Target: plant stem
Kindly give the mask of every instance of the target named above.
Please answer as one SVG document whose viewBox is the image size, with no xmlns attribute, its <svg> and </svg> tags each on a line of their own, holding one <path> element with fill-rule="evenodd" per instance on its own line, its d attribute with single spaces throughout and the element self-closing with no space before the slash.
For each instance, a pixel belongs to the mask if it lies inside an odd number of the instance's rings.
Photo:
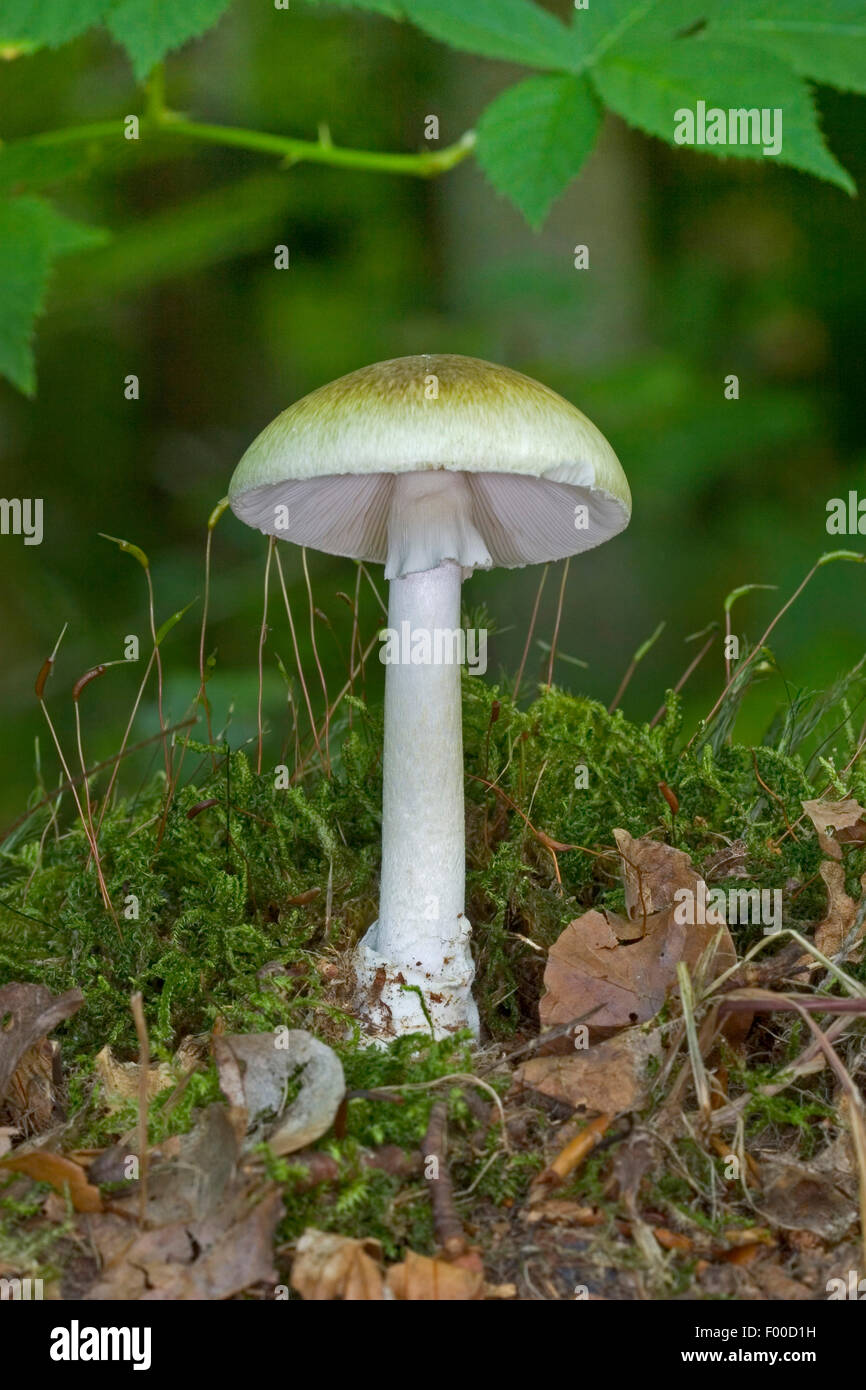
<svg viewBox="0 0 866 1390">
<path fill-rule="evenodd" d="M 363 150 L 335 146 L 328 140 L 309 141 L 239 128 L 169 119 L 161 127 L 168 133 L 199 141 L 240 147 L 282 156 L 290 162 L 313 162 L 345 168 L 431 177 L 449 170 L 468 156 L 475 144 L 474 132 L 469 132 L 454 144 L 439 151 L 425 151 L 413 154 Z"/>
<path fill-rule="evenodd" d="M 40 698 L 39 702 L 53 739 L 62 768 L 73 795 L 81 822 L 91 850 L 104 905 L 111 915 L 119 931 L 119 926 L 104 878 L 96 841 L 75 787 L 75 779 L 73 779 L 53 723 L 44 700 Z"/>
<path fill-rule="evenodd" d="M 301 557 L 308 597 L 311 644 L 314 658 L 323 692 L 325 708 L 325 717 L 323 737 L 325 754 L 323 771 L 329 779 L 331 775 L 329 740 L 329 700 L 326 682 L 317 647 L 315 624 L 316 612 L 306 556 L 306 547 L 301 547 Z"/>
<path fill-rule="evenodd" d="M 240 148 L 280 157 L 289 164 L 308 162 L 343 168 L 430 178 L 448 171 L 469 156 L 475 145 L 475 132 L 468 131 L 456 142 L 441 149 L 411 153 L 365 150 L 336 146 L 327 138 L 312 141 L 230 126 L 190 121 L 164 108 L 161 82 L 155 72 L 147 90 L 147 112 L 140 119 L 140 134 L 175 137 L 201 142 Z M 122 125 L 118 119 L 41 133 L 16 143 L 40 148 L 122 138 Z"/>
<path fill-rule="evenodd" d="M 322 758 L 322 750 L 318 734 L 318 730 L 302 666 L 295 627 L 284 576 L 279 550 L 275 548 L 274 555 L 288 619 L 296 665 L 316 749 L 321 762 Z"/>
<path fill-rule="evenodd" d="M 149 563 L 145 568 L 148 597 L 148 614 L 157 672 L 157 704 L 159 724 L 163 735 L 163 746 L 167 792 L 170 800 L 172 785 L 172 759 L 165 733 L 166 727 L 163 706 L 163 669 L 155 621 L 154 589 Z"/>
<path fill-rule="evenodd" d="M 148 118 L 155 123 L 160 123 L 166 114 L 165 93 L 165 64 L 161 62 L 155 65 L 150 74 L 145 85 L 146 99 L 146 109 Z"/>
<path fill-rule="evenodd" d="M 866 557 L 856 552 L 839 551 L 823 554 L 809 571 L 791 596 L 774 617 L 759 641 L 745 659 L 739 662 L 735 671 L 728 681 L 710 712 L 695 730 L 686 746 L 686 752 L 701 731 L 706 730 L 721 707 L 728 692 L 736 679 L 752 662 L 765 645 L 768 638 L 780 620 L 791 607 L 818 570 L 826 564 L 838 559 L 851 560 L 862 563 Z"/>
</svg>

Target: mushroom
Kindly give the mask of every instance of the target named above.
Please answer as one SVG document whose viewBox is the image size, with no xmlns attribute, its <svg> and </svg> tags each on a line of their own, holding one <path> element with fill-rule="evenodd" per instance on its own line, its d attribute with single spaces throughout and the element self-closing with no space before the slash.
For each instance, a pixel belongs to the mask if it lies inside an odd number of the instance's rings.
<svg viewBox="0 0 866 1390">
<path fill-rule="evenodd" d="M 612 448 L 588 418 L 552 390 L 516 371 L 461 355 L 419 355 L 382 362 L 360 369 L 311 393 L 284 411 L 252 442 L 233 475 L 228 498 L 237 517 L 255 528 L 321 551 L 383 565 L 390 584 L 387 641 L 380 655 L 386 663 L 380 913 L 357 947 L 357 1009 L 370 1035 L 382 1038 L 433 1028 L 436 1037 L 467 1027 L 478 1034 L 478 1011 L 471 994 L 474 971 L 465 906 L 465 845 L 460 664 L 461 582 L 474 570 L 559 560 L 604 542 L 628 525 L 631 503 L 627 480 Z"/>
</svg>

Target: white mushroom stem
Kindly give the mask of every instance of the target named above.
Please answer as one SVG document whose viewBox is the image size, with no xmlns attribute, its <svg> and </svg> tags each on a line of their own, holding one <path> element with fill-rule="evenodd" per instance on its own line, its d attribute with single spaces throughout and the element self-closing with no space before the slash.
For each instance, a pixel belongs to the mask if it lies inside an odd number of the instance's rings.
<svg viewBox="0 0 866 1390">
<path fill-rule="evenodd" d="M 390 642 L 381 653 L 387 661 L 385 703 L 382 861 L 379 916 L 358 949 L 359 1006 L 372 1032 L 386 1036 L 430 1029 L 423 1007 L 427 1008 L 437 1037 L 461 1027 L 478 1028 L 478 1014 L 470 992 L 474 971 L 469 945 L 470 925 L 464 914 L 465 850 L 460 664 L 454 657 L 461 645 L 447 636 L 460 630 L 461 566 L 448 560 L 434 568 L 391 580 L 388 615 Z"/>
</svg>

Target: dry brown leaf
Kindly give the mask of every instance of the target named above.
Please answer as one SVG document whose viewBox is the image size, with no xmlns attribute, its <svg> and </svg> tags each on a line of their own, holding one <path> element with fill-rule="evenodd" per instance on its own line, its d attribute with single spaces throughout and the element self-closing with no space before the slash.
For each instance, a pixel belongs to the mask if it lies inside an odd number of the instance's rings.
<svg viewBox="0 0 866 1390">
<path fill-rule="evenodd" d="M 342 1300 L 347 1301 L 378 1301 L 384 1298 L 383 1276 L 380 1269 L 381 1247 L 374 1239 L 357 1240 L 307 1227 L 299 1239 L 291 1273 L 291 1285 L 308 1301 Z"/>
<path fill-rule="evenodd" d="M 58 1107 L 57 1084 L 59 1077 L 59 1046 L 47 1038 L 42 1038 L 22 1055 L 13 1074 L 8 1082 L 3 1111 L 27 1136 L 42 1134 L 62 1115 Z"/>
<path fill-rule="evenodd" d="M 555 1027 L 595 1011 L 586 1023 L 590 1038 L 602 1039 L 628 1026 L 650 1020 L 659 1012 L 667 997 L 676 988 L 676 968 L 681 959 L 693 968 L 720 928 L 711 924 L 688 926 L 676 923 L 670 911 L 650 920 L 648 932 L 634 944 L 620 944 L 605 914 L 593 909 L 569 924 L 551 948 L 543 980 L 547 991 L 540 1002 L 539 1014 L 542 1027 Z M 718 974 L 734 964 L 736 957 L 726 928 L 714 962 L 713 973 Z"/>
<path fill-rule="evenodd" d="M 617 1114 L 640 1107 L 646 1099 L 648 1085 L 647 1066 L 651 1058 L 661 1058 L 662 1046 L 658 1031 L 647 1033 L 635 1027 L 607 1040 L 594 1044 L 588 1049 L 531 1058 L 515 1072 L 514 1082 L 577 1108 L 582 1107 L 590 1112 Z"/>
<path fill-rule="evenodd" d="M 180 1222 L 201 1222 L 216 1216 L 222 1207 L 226 1192 L 232 1189 L 238 1158 L 238 1141 L 225 1107 L 214 1102 L 200 1114 L 193 1129 L 179 1137 L 175 1153 L 169 1143 L 163 1144 L 164 1160 L 151 1162 L 147 1191 L 147 1222 L 154 1227 L 163 1227 Z M 137 1218 L 139 1197 L 137 1190 L 133 1188 L 130 1193 L 113 1199 L 113 1206 Z M 129 1145 L 128 1154 L 135 1153 L 134 1145 Z"/>
<path fill-rule="evenodd" d="M 813 1301 L 815 1297 L 814 1290 L 787 1275 L 774 1264 L 763 1260 L 752 1272 L 752 1276 L 766 1299 L 773 1301 L 777 1300 L 790 1301 Z"/>
<path fill-rule="evenodd" d="M 787 1229 L 812 1231 L 832 1245 L 845 1236 L 858 1217 L 856 1201 L 846 1189 L 850 1184 L 849 1176 L 844 1174 L 831 1175 L 811 1165 L 792 1160 L 765 1163 L 761 1165 L 762 1191 L 754 1200 L 756 1210 L 774 1225 Z"/>
<path fill-rule="evenodd" d="M 151 1230 L 139 1231 L 126 1220 L 110 1215 L 92 1219 L 88 1232 L 102 1258 L 102 1274 L 83 1297 L 91 1301 L 221 1300 L 232 1297 L 257 1283 L 276 1283 L 272 1254 L 273 1235 L 284 1210 L 281 1190 L 273 1186 L 260 1195 L 239 1187 L 225 1194 L 218 1210 L 199 1222 L 180 1221 Z"/>
<path fill-rule="evenodd" d="M 771 1246 L 776 1245 L 776 1240 L 769 1228 L 763 1227 L 746 1227 L 742 1228 L 732 1228 L 724 1231 L 723 1235 L 728 1244 L 729 1248 L 737 1248 L 748 1245 L 759 1244 Z"/>
<path fill-rule="evenodd" d="M 748 871 L 745 866 L 748 851 L 745 840 L 738 839 L 724 846 L 709 856 L 702 865 L 702 874 L 707 883 L 714 883 L 733 877 L 737 878 L 748 877 Z"/>
<path fill-rule="evenodd" d="M 649 1132 L 634 1129 L 617 1148 L 613 1156 L 612 1169 L 612 1176 L 620 1197 L 628 1211 L 634 1213 L 637 1209 L 638 1194 L 643 1179 L 653 1166 L 655 1159 L 655 1140 Z"/>
<path fill-rule="evenodd" d="M 659 963 L 668 929 L 665 922 L 632 945 L 621 945 L 606 913 L 593 909 L 571 922 L 550 949 L 544 975 L 546 991 L 540 1002 L 539 1015 L 542 1028 L 554 1027 L 592 1013 L 587 1023 L 589 1036 L 595 1039 L 604 1038 L 625 1027 L 652 1018 L 663 1005 L 673 972 Z"/>
<path fill-rule="evenodd" d="M 826 956 L 834 956 L 838 954 L 854 925 L 859 906 L 845 891 L 845 873 L 842 864 L 829 860 L 825 860 L 820 864 L 819 871 L 828 891 L 828 903 L 826 916 L 815 930 L 815 945 Z M 853 950 L 853 940 L 844 959 L 859 960 L 863 948 Z M 854 941 L 860 941 L 866 929 L 866 923 L 862 923 Z M 866 893 L 866 873 L 861 878 L 862 889 Z"/>
<path fill-rule="evenodd" d="M 404 1262 L 393 1266 L 387 1271 L 387 1288 L 395 1299 L 402 1301 L 470 1301 L 483 1299 L 485 1291 L 484 1276 L 479 1261 L 473 1260 L 473 1266 L 467 1267 L 466 1256 L 453 1262 L 422 1256 L 409 1251 Z"/>
<path fill-rule="evenodd" d="M 612 914 L 592 909 L 568 925 L 551 948 L 544 976 L 546 991 L 538 1008 L 542 1027 L 561 1025 L 591 1013 L 586 1025 L 590 1039 L 602 1039 L 632 1024 L 646 1022 L 659 1012 L 668 994 L 677 988 L 677 965 L 682 960 L 692 970 L 721 929 L 722 934 L 711 969 L 711 978 L 736 963 L 736 954 L 727 927 L 715 921 L 715 913 L 707 912 L 711 920 L 690 925 L 676 919 L 683 916 L 677 894 L 687 890 L 696 904 L 705 901 L 706 887 L 685 853 L 653 840 L 636 840 L 619 828 L 613 832 L 622 858 L 628 922 Z M 561 1039 L 558 1051 L 568 1048 L 568 1039 Z"/>
<path fill-rule="evenodd" d="M 828 801 L 821 799 L 803 800 L 801 804 L 816 830 L 820 847 L 825 854 L 838 861 L 842 858 L 842 844 L 863 845 L 866 841 L 866 812 L 853 797 L 837 801 Z"/>
<path fill-rule="evenodd" d="M 55 997 L 45 986 L 29 983 L 10 983 L 0 988 L 0 1103 L 6 1098 L 11 1080 L 22 1059 L 29 1050 L 37 1045 L 61 1022 L 73 1015 L 85 1000 L 80 989 L 74 989 Z"/>
<path fill-rule="evenodd" d="M 84 1169 L 72 1160 L 56 1153 L 40 1150 L 25 1152 L 18 1150 L 0 1160 L 0 1170 L 15 1171 L 25 1174 L 35 1181 L 46 1182 L 62 1193 L 68 1188 L 71 1202 L 75 1210 L 81 1212 L 99 1212 L 103 1208 L 99 1189 L 89 1183 Z"/>
<path fill-rule="evenodd" d="M 691 1252 L 694 1248 L 694 1242 L 688 1237 L 682 1233 L 673 1231 L 665 1227 L 651 1227 L 652 1234 L 658 1243 L 663 1249 L 682 1252 Z"/>
<path fill-rule="evenodd" d="M 250 1142 L 265 1140 L 275 1155 L 292 1153 L 313 1143 L 330 1128 L 345 1094 L 345 1080 L 341 1063 L 334 1050 L 305 1030 L 283 1029 L 261 1034 L 214 1034 L 213 1050 L 222 1090 L 236 1112 L 246 1116 L 246 1128 L 255 1131 Z M 302 1068 L 301 1090 L 290 1105 L 284 1109 L 286 1091 L 291 1078 Z"/>
<path fill-rule="evenodd" d="M 139 1097 L 140 1075 L 140 1064 L 136 1062 L 118 1062 L 109 1046 L 105 1045 L 95 1057 L 95 1072 L 103 1087 L 103 1101 L 110 1112 L 121 1108 L 131 1101 L 137 1102 Z M 152 1100 L 163 1090 L 175 1084 L 172 1069 L 166 1062 L 149 1066 L 147 1080 L 147 1091 L 148 1101 Z"/>
<path fill-rule="evenodd" d="M 640 922 L 675 905 L 677 892 L 686 887 L 696 892 L 700 879 L 687 854 L 662 842 L 646 838 L 635 839 L 626 830 L 614 829 L 613 834 L 621 859 L 627 915 L 632 922 Z"/>
<path fill-rule="evenodd" d="M 549 1198 L 540 1205 L 522 1210 L 522 1218 L 529 1224 L 545 1223 L 584 1226 L 593 1226 L 604 1225 L 608 1219 L 607 1214 L 592 1207 L 567 1199 Z"/>
</svg>

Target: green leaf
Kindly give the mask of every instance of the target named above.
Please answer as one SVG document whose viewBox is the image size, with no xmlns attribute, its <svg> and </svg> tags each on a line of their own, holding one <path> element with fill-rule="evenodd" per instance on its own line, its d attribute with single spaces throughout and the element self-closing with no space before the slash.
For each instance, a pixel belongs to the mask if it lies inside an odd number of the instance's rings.
<svg viewBox="0 0 866 1390">
<path fill-rule="evenodd" d="M 80 35 L 90 28 L 102 23 L 114 0 L 3 0 L 0 10 L 0 43 L 26 42 L 39 46 L 58 46 Z"/>
<path fill-rule="evenodd" d="M 540 75 L 529 78 L 507 89 L 486 108 L 479 121 L 477 156 L 491 183 L 519 207 L 533 227 L 540 227 L 552 202 L 579 171 L 595 142 L 600 122 L 599 107 L 585 79 L 568 75 Z"/>
<path fill-rule="evenodd" d="M 397 20 L 405 18 L 405 6 L 398 0 L 303 0 L 307 4 L 319 7 L 345 9 L 359 9 L 382 15 Z"/>
<path fill-rule="evenodd" d="M 782 109 L 782 148 L 778 156 L 764 156 L 759 144 L 705 144 L 694 148 L 721 157 L 777 159 L 781 162 L 827 179 L 853 194 L 854 182 L 825 146 L 808 87 L 780 60 L 749 45 L 695 38 L 642 49 L 610 52 L 592 72 L 592 78 L 604 102 L 631 124 L 674 145 L 677 110 L 695 110 L 699 101 L 724 110 L 761 108 Z"/>
<path fill-rule="evenodd" d="M 466 52 L 540 68 L 558 70 L 569 67 L 570 31 L 549 13 L 529 0 L 402 0 L 402 7 L 408 19 L 430 36 Z"/>
<path fill-rule="evenodd" d="M 634 28 L 660 9 L 664 9 L 669 0 L 590 0 L 587 9 L 576 9 L 570 32 L 573 52 L 581 54 L 582 66 L 590 66 L 596 62 L 608 51 L 621 44 Z M 702 6 L 696 0 L 675 0 L 679 4 L 684 4 L 699 15 Z"/>
<path fill-rule="evenodd" d="M 27 188 L 36 188 L 55 183 L 73 175 L 86 166 L 88 159 L 87 152 L 78 147 L 69 145 L 43 146 L 34 141 L 23 140 L 4 145 L 0 142 L 0 194 Z"/>
<path fill-rule="evenodd" d="M 800 74 L 840 89 L 866 93 L 866 7 L 863 0 L 825 0 L 821 6 L 811 0 L 731 0 L 713 21 L 711 33 L 749 43 L 770 51 Z"/>
<path fill-rule="evenodd" d="M 165 55 L 191 39 L 202 35 L 213 27 L 230 4 L 232 0 L 121 0 L 107 17 L 108 28 L 117 41 L 127 50 L 137 79 L 142 80 Z"/>
<path fill-rule="evenodd" d="M 42 307 L 53 263 L 59 256 L 97 245 L 105 239 L 105 233 L 68 219 L 40 198 L 27 196 L 0 202 L 0 372 L 25 393 L 32 394 L 35 389 L 35 371 L 32 343 L 35 320 Z"/>
</svg>

